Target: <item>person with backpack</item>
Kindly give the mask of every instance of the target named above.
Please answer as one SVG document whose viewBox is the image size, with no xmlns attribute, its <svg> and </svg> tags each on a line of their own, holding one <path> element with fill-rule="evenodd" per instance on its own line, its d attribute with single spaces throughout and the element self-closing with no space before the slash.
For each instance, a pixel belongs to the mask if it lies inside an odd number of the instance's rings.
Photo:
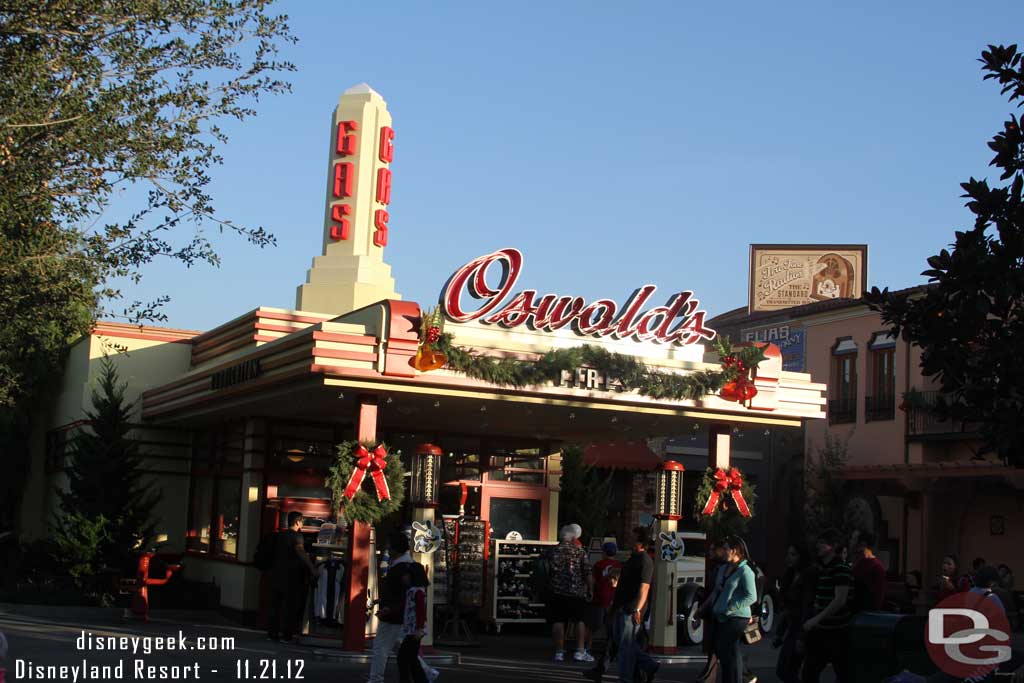
<svg viewBox="0 0 1024 683">
<path fill-rule="evenodd" d="M 305 546 L 301 532 L 303 513 L 294 511 L 287 514 L 288 528 L 276 534 L 268 545 L 274 549 L 272 562 L 267 560 L 268 550 L 257 548 L 257 554 L 262 564 L 269 564 L 270 603 L 268 611 L 268 639 L 287 643 L 292 641 L 300 626 L 309 582 L 317 578 L 317 571 L 305 550 Z"/>
<path fill-rule="evenodd" d="M 422 587 L 427 585 L 426 570 L 412 559 L 408 537 L 402 531 L 395 531 L 388 535 L 387 546 L 392 559 L 387 573 L 381 582 L 377 632 L 374 639 L 370 673 L 367 683 L 383 683 L 388 659 L 395 647 L 405 640 L 406 635 L 414 635 L 417 629 L 407 634 L 406 613 L 408 592 L 411 587 Z M 412 649 L 412 644 L 407 645 L 406 659 L 407 673 L 419 679 L 416 670 L 422 673 L 422 669 L 418 664 L 418 640 L 414 650 L 417 666 L 412 666 L 408 651 Z"/>
</svg>

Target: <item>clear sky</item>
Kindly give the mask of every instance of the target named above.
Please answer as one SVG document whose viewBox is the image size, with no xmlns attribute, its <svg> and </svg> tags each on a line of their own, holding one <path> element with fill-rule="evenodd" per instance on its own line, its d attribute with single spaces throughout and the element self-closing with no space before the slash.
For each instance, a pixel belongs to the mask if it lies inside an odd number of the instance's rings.
<svg viewBox="0 0 1024 683">
<path fill-rule="evenodd" d="M 277 235 L 278 247 L 261 252 L 228 235 L 218 241 L 222 267 L 151 267 L 142 285 L 125 290 L 129 299 L 171 295 L 167 325 L 205 330 L 258 306 L 293 308 L 296 287 L 320 249 L 331 115 L 340 92 L 365 81 L 387 99 L 396 132 L 389 244 L 385 253 L 403 297 L 432 306 L 451 271 L 477 255 L 512 245 L 525 253 L 525 268 L 518 287 L 623 301 L 637 285 L 655 283 L 663 294 L 692 288 L 712 315 L 746 303 L 749 243 L 868 243 L 870 284 L 896 288 L 920 283 L 925 258 L 952 241 L 953 231 L 970 221 L 958 184 L 970 176 L 990 176 L 986 143 L 1011 109 L 991 81 L 982 83 L 976 58 L 988 43 L 1024 41 L 1024 2 L 908 2 L 808 3 L 579 2 L 278 2 L 301 42 L 283 55 L 298 65 L 293 94 L 264 100 L 258 116 L 242 125 L 227 125 L 231 138 L 212 187 L 222 217 L 267 227 Z"/>
</svg>

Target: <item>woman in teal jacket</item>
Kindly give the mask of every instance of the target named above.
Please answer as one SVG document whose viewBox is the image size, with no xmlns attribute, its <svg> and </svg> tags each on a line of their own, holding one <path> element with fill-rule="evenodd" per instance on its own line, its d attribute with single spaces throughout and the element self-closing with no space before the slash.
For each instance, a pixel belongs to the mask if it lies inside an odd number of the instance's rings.
<svg viewBox="0 0 1024 683">
<path fill-rule="evenodd" d="M 749 564 L 746 544 L 739 537 L 731 536 L 725 540 L 728 546 L 727 563 L 724 568 L 724 581 L 712 607 L 712 615 L 715 621 L 713 650 L 720 663 L 721 683 L 743 683 L 743 668 L 740 641 L 747 624 L 752 622 L 751 606 L 757 599 L 754 573 Z"/>
</svg>

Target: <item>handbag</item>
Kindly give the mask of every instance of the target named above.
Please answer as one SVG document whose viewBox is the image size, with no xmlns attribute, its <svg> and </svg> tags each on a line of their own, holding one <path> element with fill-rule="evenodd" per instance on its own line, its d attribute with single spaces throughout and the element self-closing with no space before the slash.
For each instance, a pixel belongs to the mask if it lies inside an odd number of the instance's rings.
<svg viewBox="0 0 1024 683">
<path fill-rule="evenodd" d="M 747 624 L 743 632 L 742 637 L 745 643 L 750 644 L 754 644 L 758 642 L 763 638 L 758 620 L 755 619 L 753 622 Z"/>
</svg>

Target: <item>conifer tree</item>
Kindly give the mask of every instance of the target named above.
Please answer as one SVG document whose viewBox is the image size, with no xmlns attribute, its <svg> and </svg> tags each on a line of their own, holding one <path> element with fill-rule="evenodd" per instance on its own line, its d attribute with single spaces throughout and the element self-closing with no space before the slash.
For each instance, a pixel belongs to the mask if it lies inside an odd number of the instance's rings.
<svg viewBox="0 0 1024 683">
<path fill-rule="evenodd" d="M 105 562 L 116 569 L 128 569 L 133 555 L 154 537 L 153 513 L 160 496 L 145 479 L 138 444 L 132 435 L 133 426 L 131 420 L 134 406 L 125 396 L 126 385 L 120 382 L 116 368 L 109 358 L 104 359 L 97 386 L 92 392 L 92 410 L 86 413 L 88 426 L 75 434 L 71 440 L 69 462 L 65 472 L 68 478 L 68 490 L 62 494 L 62 506 L 66 515 L 80 515 L 94 520 L 102 516 L 109 520 L 108 539 L 101 553 Z"/>
</svg>

